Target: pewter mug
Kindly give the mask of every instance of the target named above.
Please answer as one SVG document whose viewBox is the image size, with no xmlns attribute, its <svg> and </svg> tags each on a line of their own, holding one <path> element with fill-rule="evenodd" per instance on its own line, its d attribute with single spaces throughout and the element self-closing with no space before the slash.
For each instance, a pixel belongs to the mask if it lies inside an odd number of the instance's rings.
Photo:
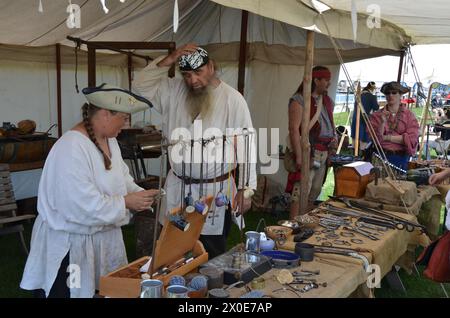
<svg viewBox="0 0 450 318">
<path fill-rule="evenodd" d="M 166 294 L 166 298 L 188 298 L 188 291 L 189 291 L 187 287 L 180 285 L 172 285 L 168 287 L 167 286 Z"/>
<path fill-rule="evenodd" d="M 162 296 L 163 282 L 159 280 L 153 279 L 146 279 L 141 282 L 141 291 L 140 298 L 161 298 Z"/>
<path fill-rule="evenodd" d="M 260 251 L 260 233 L 255 231 L 248 231 L 245 233 L 246 237 L 246 250 L 249 251 L 257 253 L 261 252 Z"/>
</svg>

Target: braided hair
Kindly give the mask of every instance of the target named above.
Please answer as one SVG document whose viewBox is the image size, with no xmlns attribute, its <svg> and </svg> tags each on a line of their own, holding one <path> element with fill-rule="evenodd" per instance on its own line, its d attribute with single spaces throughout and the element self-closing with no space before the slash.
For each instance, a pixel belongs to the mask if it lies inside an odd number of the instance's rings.
<svg viewBox="0 0 450 318">
<path fill-rule="evenodd" d="M 98 111 L 101 109 L 97 107 L 96 106 L 85 103 L 82 107 L 82 113 L 83 123 L 86 130 L 90 139 L 101 153 L 103 157 L 104 161 L 105 169 L 110 171 L 111 167 L 111 160 L 101 148 L 95 136 L 92 125 L 91 120 L 92 116 Z"/>
</svg>

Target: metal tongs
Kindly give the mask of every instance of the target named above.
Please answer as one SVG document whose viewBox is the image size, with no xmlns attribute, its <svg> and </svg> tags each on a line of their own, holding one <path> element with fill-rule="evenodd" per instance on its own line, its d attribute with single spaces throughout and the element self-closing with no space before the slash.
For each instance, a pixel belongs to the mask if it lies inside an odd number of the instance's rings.
<svg viewBox="0 0 450 318">
<path fill-rule="evenodd" d="M 409 232 L 413 232 L 414 228 L 418 228 L 422 233 L 426 233 L 426 228 L 422 225 L 391 214 L 387 212 L 383 212 L 379 210 L 377 210 L 362 203 L 354 201 L 344 197 L 339 197 L 329 196 L 334 200 L 342 202 L 348 207 L 352 209 L 360 210 L 360 211 L 376 215 L 393 223 L 397 229 L 401 230 L 405 229 Z"/>
</svg>

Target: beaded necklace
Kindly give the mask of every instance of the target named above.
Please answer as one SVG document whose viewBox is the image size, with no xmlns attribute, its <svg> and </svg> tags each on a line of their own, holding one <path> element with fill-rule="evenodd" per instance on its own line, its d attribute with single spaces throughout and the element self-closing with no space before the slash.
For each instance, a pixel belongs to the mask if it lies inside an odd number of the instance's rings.
<svg viewBox="0 0 450 318">
<path fill-rule="evenodd" d="M 387 120 L 390 131 L 395 131 L 398 126 L 398 124 L 401 118 L 401 113 L 403 112 L 403 108 L 399 106 L 399 108 L 397 112 L 394 116 L 393 120 L 391 120 L 392 115 L 389 115 L 389 117 Z"/>
</svg>

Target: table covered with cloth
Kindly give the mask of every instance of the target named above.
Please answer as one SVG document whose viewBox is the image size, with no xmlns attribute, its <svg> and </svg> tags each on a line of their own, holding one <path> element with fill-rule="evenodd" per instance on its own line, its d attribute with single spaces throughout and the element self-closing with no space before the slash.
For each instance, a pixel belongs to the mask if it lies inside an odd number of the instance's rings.
<svg viewBox="0 0 450 318">
<path fill-rule="evenodd" d="M 320 283 L 327 283 L 327 287 L 321 287 L 302 293 L 279 283 L 275 276 L 282 270 L 274 268 L 262 275 L 265 280 L 265 286 L 262 290 L 265 296 L 277 298 L 289 298 L 293 297 L 312 298 L 325 298 L 368 297 L 373 296 L 372 290 L 368 288 L 366 283 L 369 273 L 364 268 L 363 261 L 352 257 L 325 253 L 315 253 L 314 261 L 308 262 L 301 262 L 300 266 L 288 270 L 292 272 L 304 270 L 320 270 L 320 275 L 312 276 Z M 379 241 L 373 241 L 356 233 L 354 237 L 362 240 L 364 244 L 353 244 L 346 248 L 358 248 L 369 251 L 361 253 L 366 256 L 370 264 L 376 264 L 380 266 L 381 277 L 384 277 L 407 251 L 410 246 L 426 246 L 431 242 L 426 234 L 421 234 L 417 228 L 412 233 L 405 230 L 390 229 L 381 235 Z M 277 245 L 280 250 L 295 251 L 295 244 L 292 234 L 283 245 Z M 230 289 L 231 297 L 239 297 L 248 292 L 248 288 L 243 287 Z M 417 223 L 416 216 L 391 211 L 392 214 Z M 316 234 L 302 242 L 320 246 L 316 238 L 320 234 Z M 344 207 L 342 203 L 332 202 L 336 207 Z M 320 225 L 315 230 L 323 230 Z M 339 239 L 346 239 L 344 236 Z M 341 232 L 337 229 L 336 233 Z M 302 287 L 305 285 L 297 285 Z"/>
</svg>

